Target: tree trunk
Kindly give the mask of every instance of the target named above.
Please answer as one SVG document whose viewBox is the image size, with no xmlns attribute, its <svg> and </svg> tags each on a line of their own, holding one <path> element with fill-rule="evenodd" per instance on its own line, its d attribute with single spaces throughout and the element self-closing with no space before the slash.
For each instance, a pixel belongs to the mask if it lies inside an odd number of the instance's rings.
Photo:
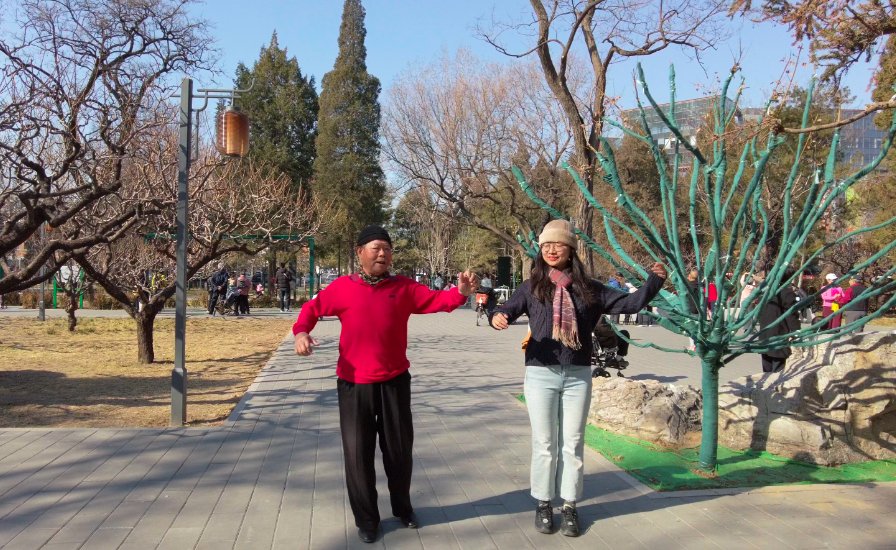
<svg viewBox="0 0 896 550">
<path fill-rule="evenodd" d="M 277 263 L 276 250 L 272 247 L 267 257 L 268 261 L 268 288 L 270 296 L 275 297 L 277 296 L 277 292 L 275 276 L 277 268 Z"/>
<path fill-rule="evenodd" d="M 150 364 L 154 362 L 153 330 L 154 320 L 157 312 L 150 307 L 144 307 L 142 312 L 134 312 L 134 319 L 137 325 L 138 353 L 138 362 L 142 364 Z"/>
<path fill-rule="evenodd" d="M 587 235 L 593 237 L 593 228 L 592 207 L 583 197 L 579 202 L 576 213 L 575 226 Z M 594 252 L 580 238 L 578 253 L 589 274 L 595 275 L 595 263 Z M 593 183 L 591 178 L 585 180 L 590 194 L 593 190 Z"/>
<path fill-rule="evenodd" d="M 68 316 L 68 330 L 73 333 L 76 330 L 77 320 L 75 313 L 77 309 L 77 301 L 78 297 L 77 294 L 73 296 L 68 294 L 69 302 L 66 306 L 65 310 Z"/>
<path fill-rule="evenodd" d="M 347 259 L 348 273 L 350 274 L 356 272 L 356 268 L 355 261 L 356 258 L 354 252 L 354 247 L 351 242 L 347 242 L 347 252 L 348 256 Z"/>
<path fill-rule="evenodd" d="M 533 260 L 524 252 L 520 250 L 521 270 L 521 277 L 523 281 L 527 280 L 530 277 Z"/>
<path fill-rule="evenodd" d="M 715 471 L 717 462 L 718 432 L 718 393 L 719 383 L 718 370 L 722 366 L 721 357 L 717 352 L 707 352 L 701 354 L 702 376 L 702 427 L 699 460 L 700 467 L 708 471 Z"/>
</svg>

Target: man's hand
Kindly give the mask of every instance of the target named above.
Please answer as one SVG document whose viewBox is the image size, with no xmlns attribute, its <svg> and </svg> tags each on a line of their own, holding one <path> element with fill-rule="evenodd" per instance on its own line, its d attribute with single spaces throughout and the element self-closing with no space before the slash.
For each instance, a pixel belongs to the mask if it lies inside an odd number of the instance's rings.
<svg viewBox="0 0 896 550">
<path fill-rule="evenodd" d="M 663 264 L 659 262 L 655 262 L 652 266 L 650 270 L 653 274 L 657 275 L 660 279 L 667 279 L 667 272 Z"/>
<path fill-rule="evenodd" d="M 295 350 L 298 355 L 307 356 L 313 352 L 312 348 L 319 343 L 306 332 L 301 332 L 295 335 Z"/>
<path fill-rule="evenodd" d="M 507 329 L 509 325 L 508 320 L 506 315 L 502 313 L 495 313 L 493 316 L 491 321 L 492 327 L 498 330 L 502 330 Z"/>
<path fill-rule="evenodd" d="M 479 283 L 477 275 L 469 270 L 468 270 L 458 274 L 458 289 L 461 294 L 465 296 L 471 295 L 474 291 L 478 287 Z"/>
</svg>

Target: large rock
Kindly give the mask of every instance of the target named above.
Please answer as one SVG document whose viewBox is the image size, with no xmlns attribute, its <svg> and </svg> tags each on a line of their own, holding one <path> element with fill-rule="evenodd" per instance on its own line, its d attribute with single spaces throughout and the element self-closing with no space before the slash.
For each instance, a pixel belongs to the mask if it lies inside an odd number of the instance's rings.
<svg viewBox="0 0 896 550">
<path fill-rule="evenodd" d="M 699 391 L 690 386 L 680 386 L 665 384 L 652 380 L 635 380 L 624 378 L 597 378 L 594 382 L 589 420 L 596 425 L 613 432 L 628 435 L 667 446 L 678 448 L 691 447 L 699 442 L 701 408 L 702 402 Z"/>
<path fill-rule="evenodd" d="M 796 350 L 783 372 L 744 377 L 721 387 L 719 401 L 719 423 L 720 443 L 735 449 L 758 449 L 804 461 L 827 465 L 877 459 L 896 459 L 896 334 L 876 333 L 849 337 L 816 347 Z"/>
</svg>

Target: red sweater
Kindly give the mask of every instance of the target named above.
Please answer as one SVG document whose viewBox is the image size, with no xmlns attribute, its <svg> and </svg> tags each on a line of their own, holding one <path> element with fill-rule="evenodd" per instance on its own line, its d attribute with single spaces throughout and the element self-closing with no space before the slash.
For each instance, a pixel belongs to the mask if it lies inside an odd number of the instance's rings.
<svg viewBox="0 0 896 550">
<path fill-rule="evenodd" d="M 342 324 L 336 375 L 341 379 L 357 383 L 372 383 L 386 381 L 407 371 L 410 365 L 406 356 L 407 344 L 407 328 L 410 315 L 453 311 L 467 300 L 456 288 L 448 290 L 432 290 L 404 276 L 392 276 L 373 287 L 365 282 L 356 274 L 338 278 L 314 298 L 304 304 L 293 328 L 293 334 L 304 332 L 310 333 L 321 316 L 337 316 Z"/>
</svg>

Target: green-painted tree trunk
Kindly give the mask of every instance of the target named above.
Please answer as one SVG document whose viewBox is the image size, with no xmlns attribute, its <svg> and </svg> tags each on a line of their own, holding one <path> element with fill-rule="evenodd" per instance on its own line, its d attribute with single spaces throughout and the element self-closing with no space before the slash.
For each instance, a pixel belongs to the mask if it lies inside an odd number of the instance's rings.
<svg viewBox="0 0 896 550">
<path fill-rule="evenodd" d="M 701 442 L 699 458 L 700 467 L 706 470 L 715 470 L 717 461 L 718 433 L 718 398 L 720 357 L 716 354 L 709 353 L 702 357 L 702 397 L 703 401 L 702 412 L 702 421 Z"/>
</svg>

